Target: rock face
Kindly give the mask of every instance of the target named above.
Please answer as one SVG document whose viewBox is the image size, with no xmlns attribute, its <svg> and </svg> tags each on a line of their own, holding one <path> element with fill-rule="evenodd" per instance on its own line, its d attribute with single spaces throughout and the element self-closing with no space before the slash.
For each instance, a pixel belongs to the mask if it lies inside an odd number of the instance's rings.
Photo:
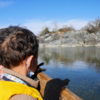
<svg viewBox="0 0 100 100">
<path fill-rule="evenodd" d="M 47 34 L 43 36 L 42 35 L 39 39 L 39 43 L 41 44 L 48 45 L 76 45 L 74 44 L 81 45 L 100 45 L 100 31 L 95 34 L 93 33 L 90 34 L 86 31 L 82 31 L 78 30 L 76 31 L 72 31 L 61 33 L 62 34 L 57 33 L 51 34 Z"/>
</svg>

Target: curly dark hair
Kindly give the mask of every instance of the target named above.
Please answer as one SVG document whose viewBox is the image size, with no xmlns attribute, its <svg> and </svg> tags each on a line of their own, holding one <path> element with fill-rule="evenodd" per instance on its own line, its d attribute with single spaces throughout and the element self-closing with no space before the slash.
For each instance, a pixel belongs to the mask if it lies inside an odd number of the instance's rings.
<svg viewBox="0 0 100 100">
<path fill-rule="evenodd" d="M 26 57 L 32 55 L 36 58 L 38 54 L 38 40 L 37 40 L 35 35 L 30 31 L 27 29 L 17 26 L 11 26 L 7 28 L 0 29 L 0 64 L 7 68 L 11 68 L 11 66 L 16 66 L 20 64 Z"/>
</svg>

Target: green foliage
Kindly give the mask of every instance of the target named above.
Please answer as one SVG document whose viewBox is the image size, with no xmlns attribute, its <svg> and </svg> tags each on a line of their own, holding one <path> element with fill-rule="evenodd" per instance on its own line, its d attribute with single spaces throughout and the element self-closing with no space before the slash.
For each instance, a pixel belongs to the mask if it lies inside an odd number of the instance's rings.
<svg viewBox="0 0 100 100">
<path fill-rule="evenodd" d="M 72 27 L 68 27 L 66 28 L 62 28 L 57 31 L 64 32 L 76 30 Z"/>
<path fill-rule="evenodd" d="M 49 29 L 47 27 L 41 32 L 40 36 L 42 36 L 48 33 L 50 33 Z"/>
<path fill-rule="evenodd" d="M 62 32 L 63 28 L 59 29 L 58 31 Z"/>
</svg>

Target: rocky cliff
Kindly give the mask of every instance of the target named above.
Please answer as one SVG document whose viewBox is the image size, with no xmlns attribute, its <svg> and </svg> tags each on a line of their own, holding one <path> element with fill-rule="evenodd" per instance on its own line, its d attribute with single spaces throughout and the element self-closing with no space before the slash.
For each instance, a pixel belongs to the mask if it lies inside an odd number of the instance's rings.
<svg viewBox="0 0 100 100">
<path fill-rule="evenodd" d="M 71 31 L 60 33 L 62 32 L 58 32 L 51 34 L 49 33 L 40 37 L 39 36 L 39 40 L 40 46 L 58 46 L 56 45 L 63 46 L 100 46 L 100 31 L 96 33 L 97 34 L 91 33 L 91 34 L 86 31 L 82 31 L 79 30 L 75 31 Z"/>
</svg>

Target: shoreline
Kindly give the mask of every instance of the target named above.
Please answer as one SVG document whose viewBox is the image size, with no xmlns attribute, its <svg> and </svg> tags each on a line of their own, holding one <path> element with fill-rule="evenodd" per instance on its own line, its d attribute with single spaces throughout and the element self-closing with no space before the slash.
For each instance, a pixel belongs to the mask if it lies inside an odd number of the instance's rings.
<svg viewBox="0 0 100 100">
<path fill-rule="evenodd" d="M 46 47 L 100 47 L 100 44 L 92 45 L 80 44 L 75 44 L 69 45 L 71 44 L 61 45 L 55 45 L 43 44 L 39 44 L 40 49 L 41 48 Z"/>
</svg>

